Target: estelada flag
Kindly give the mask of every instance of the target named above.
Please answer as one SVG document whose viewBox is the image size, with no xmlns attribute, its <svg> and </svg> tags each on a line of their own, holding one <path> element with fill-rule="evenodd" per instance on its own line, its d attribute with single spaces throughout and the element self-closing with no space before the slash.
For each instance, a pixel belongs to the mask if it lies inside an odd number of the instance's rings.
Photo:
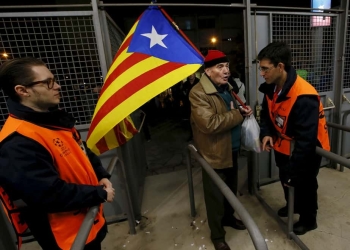
<svg viewBox="0 0 350 250">
<path fill-rule="evenodd" d="M 167 14 L 160 7 L 150 6 L 139 18 L 133 26 L 123 42 L 116 55 L 105 79 L 89 130 L 87 144 L 90 149 L 97 154 L 99 154 L 121 145 L 120 136 L 123 131 L 123 142 L 128 141 L 137 132 L 129 115 L 148 101 L 159 94 L 198 70 L 203 63 L 203 57 L 201 54 L 184 35 L 181 31 L 177 30 Z M 125 128 L 122 132 L 120 127 Z"/>
</svg>

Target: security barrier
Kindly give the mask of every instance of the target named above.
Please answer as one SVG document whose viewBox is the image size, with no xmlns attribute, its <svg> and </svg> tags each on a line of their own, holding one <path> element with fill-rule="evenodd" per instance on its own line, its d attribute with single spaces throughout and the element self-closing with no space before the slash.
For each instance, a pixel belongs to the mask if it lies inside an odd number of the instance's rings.
<svg viewBox="0 0 350 250">
<path fill-rule="evenodd" d="M 268 248 L 266 243 L 259 229 L 256 224 L 252 218 L 237 198 L 224 182 L 215 172 L 212 168 L 198 152 L 196 148 L 190 144 L 188 145 L 187 160 L 187 165 L 188 181 L 190 198 L 191 212 L 191 216 L 195 218 L 195 206 L 193 186 L 192 173 L 192 169 L 190 157 L 191 153 L 200 164 L 203 169 L 202 171 L 206 171 L 209 176 L 212 180 L 218 187 L 229 203 L 234 209 L 237 213 L 246 227 L 249 233 L 256 250 L 267 250 Z"/>
</svg>

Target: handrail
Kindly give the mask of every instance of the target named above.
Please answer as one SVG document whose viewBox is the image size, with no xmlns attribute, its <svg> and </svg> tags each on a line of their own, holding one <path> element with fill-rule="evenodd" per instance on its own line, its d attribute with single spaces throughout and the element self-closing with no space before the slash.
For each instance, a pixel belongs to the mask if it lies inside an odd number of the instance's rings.
<svg viewBox="0 0 350 250">
<path fill-rule="evenodd" d="M 75 239 L 71 248 L 71 250 L 83 250 L 85 246 L 86 241 L 90 232 L 97 213 L 99 208 L 99 206 L 94 206 L 89 209 L 81 225 L 77 235 Z M 118 157 L 114 156 L 111 160 L 107 168 L 107 172 L 111 175 L 117 162 L 118 162 Z"/>
<path fill-rule="evenodd" d="M 346 157 L 345 154 L 345 145 L 343 145 L 345 141 L 344 137 L 344 133 L 345 132 L 341 131 L 341 156 Z M 350 110 L 348 110 L 343 113 L 342 121 L 342 125 L 346 125 L 345 124 L 350 113 Z M 344 166 L 340 165 L 340 171 L 343 172 L 344 170 Z"/>
<path fill-rule="evenodd" d="M 330 127 L 338 129 L 343 131 L 350 132 L 350 127 L 334 123 L 328 122 L 327 121 L 327 126 Z"/>
<path fill-rule="evenodd" d="M 289 187 L 288 211 L 288 218 L 287 225 L 277 214 L 266 202 L 263 198 L 257 191 L 254 184 L 255 195 L 268 211 L 282 227 L 286 227 L 286 233 L 289 238 L 292 238 L 299 247 L 304 250 L 308 250 L 309 249 L 300 239 L 293 231 L 293 224 L 294 202 L 294 187 Z M 350 168 L 350 160 L 347 159 L 332 152 L 323 149 L 319 147 L 316 147 L 316 153 L 321 156 L 343 165 L 348 168 Z M 331 123 L 330 126 L 337 125 L 333 127 L 339 127 L 340 125 Z"/>
<path fill-rule="evenodd" d="M 320 155 L 337 163 L 341 164 L 346 167 L 350 169 L 350 160 L 349 160 L 346 158 L 338 155 L 332 152 L 328 151 L 325 150 L 319 147 L 316 147 L 316 153 Z"/>
<path fill-rule="evenodd" d="M 262 250 L 267 250 L 268 248 L 266 242 L 256 224 L 245 208 L 229 188 L 223 181 L 215 172 L 205 159 L 200 155 L 195 147 L 191 143 L 188 146 L 189 151 L 187 155 L 187 164 L 188 174 L 191 170 L 190 157 L 190 152 L 192 152 L 195 157 L 202 167 L 208 174 L 209 176 L 218 187 L 229 203 L 235 210 L 239 216 L 246 227 L 249 233 L 255 247 L 255 249 Z M 195 211 L 194 205 L 193 192 L 193 187 L 192 176 L 193 175 L 189 174 L 189 184 L 190 190 L 191 208 L 191 212 Z"/>
<path fill-rule="evenodd" d="M 343 145 L 345 140 L 344 139 L 344 131 L 346 132 L 350 132 L 350 127 L 344 125 L 349 114 L 350 114 L 350 110 L 346 111 L 345 111 L 342 118 L 342 123 L 341 125 L 339 124 L 327 122 L 327 126 L 341 130 L 340 145 L 341 145 L 340 154 L 341 156 L 346 157 L 344 150 L 345 145 Z M 343 172 L 344 170 L 344 166 L 342 165 L 340 165 L 340 170 L 338 171 Z"/>
</svg>

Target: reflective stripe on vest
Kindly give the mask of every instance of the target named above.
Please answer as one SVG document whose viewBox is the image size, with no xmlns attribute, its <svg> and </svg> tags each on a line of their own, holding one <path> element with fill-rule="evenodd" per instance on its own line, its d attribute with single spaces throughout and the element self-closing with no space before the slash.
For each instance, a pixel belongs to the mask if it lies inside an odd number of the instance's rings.
<svg viewBox="0 0 350 250">
<path fill-rule="evenodd" d="M 41 144 L 51 154 L 54 164 L 61 179 L 68 183 L 91 185 L 98 186 L 98 180 L 91 164 L 87 156 L 78 143 L 80 138 L 75 128 L 69 129 L 62 128 L 59 130 L 53 130 L 38 126 L 34 124 L 9 116 L 0 133 L 0 143 L 7 137 L 15 132 L 32 139 Z M 48 218 L 53 234 L 58 245 L 63 250 L 70 249 L 89 208 L 84 208 L 77 211 L 54 213 L 48 213 Z M 88 243 L 95 239 L 97 234 L 104 224 L 105 220 L 102 214 L 102 204 L 101 204 L 86 243 Z M 14 224 L 18 224 L 20 221 L 13 221 Z"/>
<path fill-rule="evenodd" d="M 293 138 L 286 135 L 286 131 L 288 120 L 291 110 L 297 99 L 301 95 L 316 95 L 320 99 L 318 94 L 314 87 L 299 76 L 297 76 L 297 79 L 289 91 L 286 97 L 288 99 L 281 101 L 283 102 L 276 103 L 266 95 L 270 118 L 277 132 L 277 136 L 274 140 L 274 144 L 273 148 L 277 151 L 286 155 L 291 155 L 292 149 L 293 151 L 292 144 Z M 318 131 L 317 138 L 321 145 L 323 149 L 330 151 L 329 137 L 322 103 L 319 101 L 319 114 Z"/>
</svg>

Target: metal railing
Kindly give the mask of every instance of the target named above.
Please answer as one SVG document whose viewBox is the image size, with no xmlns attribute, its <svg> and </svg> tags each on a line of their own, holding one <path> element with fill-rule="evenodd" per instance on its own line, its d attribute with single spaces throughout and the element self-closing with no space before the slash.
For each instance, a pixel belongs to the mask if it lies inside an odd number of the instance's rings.
<svg viewBox="0 0 350 250">
<path fill-rule="evenodd" d="M 196 148 L 190 144 L 188 146 L 187 163 L 188 179 L 190 200 L 191 212 L 191 216 L 195 217 L 196 213 L 195 209 L 194 192 L 193 187 L 192 170 L 190 156 L 191 151 L 194 156 L 213 181 L 218 187 L 229 203 L 235 210 L 239 216 L 246 227 L 254 245 L 255 249 L 262 250 L 267 250 L 268 248 L 266 242 L 256 224 L 248 212 L 229 188 L 223 181 L 215 172 L 213 169 L 198 152 Z"/>
<path fill-rule="evenodd" d="M 288 219 L 287 224 L 279 217 L 275 210 L 270 207 L 264 199 L 257 191 L 257 187 L 254 185 L 255 190 L 255 194 L 258 199 L 262 204 L 271 216 L 275 218 L 279 225 L 285 230 L 286 234 L 289 239 L 293 239 L 300 248 L 304 250 L 310 250 L 300 239 L 293 231 L 293 225 L 294 203 L 294 187 L 289 187 L 288 208 Z M 348 168 L 350 168 L 350 160 L 347 159 L 332 152 L 327 151 L 319 147 L 316 147 L 316 152 L 317 154 L 330 160 L 343 165 Z M 332 124 L 326 123 L 330 126 L 335 126 L 333 127 L 337 128 L 343 127 L 339 125 L 331 123 Z"/>
<path fill-rule="evenodd" d="M 350 154 L 346 153 L 345 152 L 345 133 L 343 132 L 350 132 L 350 127 L 345 126 L 345 125 L 347 118 L 350 114 L 350 110 L 346 111 L 345 111 L 342 118 L 342 123 L 341 125 L 333 123 L 328 122 L 327 125 L 329 127 L 341 130 L 340 141 L 341 148 L 340 151 L 340 155 L 348 159 L 350 156 Z M 344 172 L 344 165 L 340 165 L 340 170 L 338 171 Z"/>
<path fill-rule="evenodd" d="M 83 250 L 85 246 L 86 241 L 90 232 L 97 213 L 99 208 L 99 206 L 95 206 L 90 208 L 84 219 L 76 237 L 71 248 L 71 250 Z M 111 175 L 118 161 L 119 160 L 117 156 L 114 156 L 111 160 L 108 167 L 107 168 L 107 172 Z"/>
</svg>

